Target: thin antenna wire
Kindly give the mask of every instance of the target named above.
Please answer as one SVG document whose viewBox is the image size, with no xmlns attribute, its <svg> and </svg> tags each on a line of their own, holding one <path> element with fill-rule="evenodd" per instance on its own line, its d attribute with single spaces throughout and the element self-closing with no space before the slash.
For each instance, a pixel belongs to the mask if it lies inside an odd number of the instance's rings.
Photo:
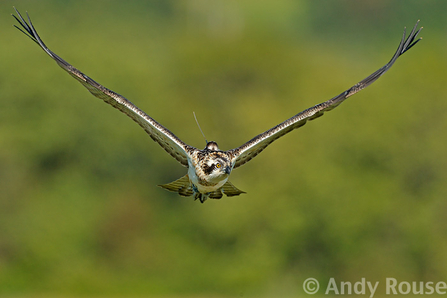
<svg viewBox="0 0 447 298">
<path fill-rule="evenodd" d="M 208 142 L 200 126 L 194 111 L 193 110 L 193 114 L 196 122 L 201 133 L 205 140 L 206 144 L 208 144 Z"/>
</svg>

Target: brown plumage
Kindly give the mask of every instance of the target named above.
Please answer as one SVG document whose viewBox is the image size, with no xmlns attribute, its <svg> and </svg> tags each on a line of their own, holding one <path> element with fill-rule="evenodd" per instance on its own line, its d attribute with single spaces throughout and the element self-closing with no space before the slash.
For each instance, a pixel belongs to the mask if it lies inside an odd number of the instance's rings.
<svg viewBox="0 0 447 298">
<path fill-rule="evenodd" d="M 47 48 L 37 33 L 29 17 L 27 23 L 16 9 L 18 17 L 12 15 L 19 23 L 23 29 L 16 27 L 40 46 L 56 63 L 84 86 L 95 96 L 127 115 L 141 126 L 148 134 L 156 142 L 182 165 L 188 167 L 188 174 L 169 184 L 159 185 L 165 189 L 176 192 L 182 196 L 189 196 L 193 195 L 203 203 L 207 198 L 220 199 L 224 194 L 228 196 L 236 196 L 244 192 L 238 189 L 227 180 L 232 170 L 246 163 L 256 156 L 275 140 L 295 129 L 304 125 L 308 120 L 312 120 L 322 116 L 324 112 L 332 110 L 349 97 L 370 85 L 391 68 L 397 59 L 417 43 L 422 38 L 416 39 L 422 28 L 416 30 L 419 20 L 407 38 L 405 29 L 397 50 L 390 61 L 384 66 L 363 80 L 347 90 L 329 100 L 314 106 L 301 112 L 270 129 L 256 136 L 244 144 L 234 149 L 227 151 L 221 151 L 215 142 L 208 142 L 205 148 L 201 150 L 188 145 L 182 141 L 166 128 L 138 108 L 124 97 L 106 88 L 87 76 Z"/>
</svg>

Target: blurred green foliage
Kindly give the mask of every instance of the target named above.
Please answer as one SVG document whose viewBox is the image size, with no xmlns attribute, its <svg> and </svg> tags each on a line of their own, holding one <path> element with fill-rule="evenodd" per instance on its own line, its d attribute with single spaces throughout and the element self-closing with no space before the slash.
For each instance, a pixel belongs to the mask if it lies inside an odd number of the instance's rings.
<svg viewBox="0 0 447 298">
<path fill-rule="evenodd" d="M 447 1 L 344 0 L 282 1 L 141 1 L 3 1 L 0 5 L 0 66 L 0 296 L 46 294 L 59 295 L 133 295 L 293 297 L 304 294 L 300 285 L 308 277 L 354 281 L 364 277 L 375 282 L 391 276 L 399 280 L 447 281 L 447 179 L 446 130 Z M 248 194 L 200 204 L 156 187 L 183 176 L 186 170 L 170 157 L 137 126 L 124 115 L 95 98 L 63 71 L 41 50 L 12 26 L 13 4 L 22 12 L 28 11 L 44 42 L 56 53 L 99 82 L 124 95 L 187 143 L 200 148 L 205 145 L 191 113 L 195 111 L 208 139 L 217 141 L 223 150 L 231 149 L 304 109 L 335 96 L 385 64 L 395 51 L 405 25 L 410 28 L 421 18 L 423 41 L 402 57 L 385 77 L 329 114 L 280 139 L 250 163 L 232 173 L 231 181 Z"/>
</svg>

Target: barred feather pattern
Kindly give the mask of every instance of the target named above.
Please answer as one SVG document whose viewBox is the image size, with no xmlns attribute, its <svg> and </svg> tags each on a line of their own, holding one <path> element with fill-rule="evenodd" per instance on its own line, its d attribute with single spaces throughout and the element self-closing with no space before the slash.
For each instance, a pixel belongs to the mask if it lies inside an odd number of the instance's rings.
<svg viewBox="0 0 447 298">
<path fill-rule="evenodd" d="M 93 95 L 127 115 L 144 129 L 152 139 L 182 165 L 188 167 L 188 174 L 170 183 L 161 185 L 164 189 L 175 192 L 182 196 L 193 196 L 203 203 L 207 198 L 220 199 L 224 194 L 228 196 L 236 196 L 244 193 L 228 181 L 228 176 L 232 170 L 246 163 L 255 157 L 274 141 L 295 129 L 305 125 L 308 121 L 316 119 L 339 105 L 346 99 L 367 87 L 374 82 L 391 68 L 399 57 L 406 52 L 422 39 L 417 37 L 423 27 L 417 29 L 418 21 L 407 38 L 405 29 L 397 50 L 389 62 L 366 78 L 340 94 L 322 103 L 316 105 L 301 112 L 268 130 L 256 136 L 239 147 L 226 151 L 220 151 L 216 142 L 208 142 L 204 150 L 199 150 L 183 142 L 169 130 L 149 116 L 124 97 L 98 83 L 83 73 L 50 50 L 41 39 L 27 14 L 28 23 L 14 7 L 18 17 L 13 15 L 21 27 L 15 26 L 37 44 L 64 70 L 83 85 Z M 216 161 L 220 162 L 219 166 L 215 166 Z M 215 171 L 218 167 L 221 172 Z"/>
</svg>

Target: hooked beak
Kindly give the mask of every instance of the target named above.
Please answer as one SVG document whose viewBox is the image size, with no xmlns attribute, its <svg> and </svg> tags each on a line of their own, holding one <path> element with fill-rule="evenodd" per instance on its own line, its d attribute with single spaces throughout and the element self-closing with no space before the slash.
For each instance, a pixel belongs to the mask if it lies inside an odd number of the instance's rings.
<svg viewBox="0 0 447 298">
<path fill-rule="evenodd" d="M 229 175 L 231 173 L 231 169 L 228 165 L 225 169 L 225 173 Z"/>
</svg>

